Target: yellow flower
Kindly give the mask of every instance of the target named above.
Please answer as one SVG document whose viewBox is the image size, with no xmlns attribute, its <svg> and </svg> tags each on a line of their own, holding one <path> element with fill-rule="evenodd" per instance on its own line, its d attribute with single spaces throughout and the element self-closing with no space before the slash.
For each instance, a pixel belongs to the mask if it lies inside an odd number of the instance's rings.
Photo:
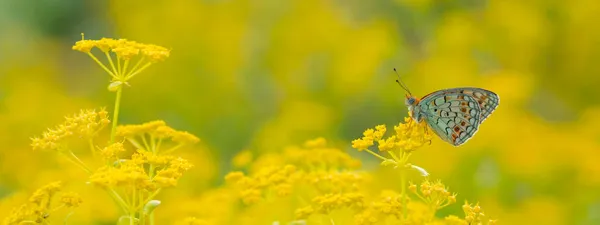
<svg viewBox="0 0 600 225">
<path fill-rule="evenodd" d="M 332 211 L 337 209 L 348 208 L 359 209 L 363 207 L 364 202 L 364 195 L 361 193 L 329 193 L 322 195 L 318 196 L 312 199 L 312 207 L 315 213 L 318 213 L 327 215 Z"/>
<path fill-rule="evenodd" d="M 122 84 L 127 84 L 127 81 L 147 68 L 152 64 L 164 60 L 169 57 L 171 51 L 163 47 L 151 44 L 144 44 L 124 39 L 103 38 L 99 40 L 86 40 L 82 32 L 82 40 L 76 42 L 72 49 L 78 51 L 88 54 L 91 58 L 113 78 L 108 90 L 115 91 L 120 90 Z M 91 51 L 95 46 L 106 56 L 108 63 L 101 62 Z M 133 65 L 130 65 L 130 59 L 139 58 Z M 110 53 L 114 53 L 116 59 L 113 58 Z"/>
<path fill-rule="evenodd" d="M 384 219 L 389 216 L 393 216 L 395 218 L 401 218 L 402 212 L 403 207 L 398 194 L 392 191 L 383 191 L 381 197 L 377 200 L 372 202 L 364 207 L 360 212 L 355 215 L 355 224 L 375 224 L 379 221 Z"/>
<path fill-rule="evenodd" d="M 376 140 L 380 140 L 385 134 L 387 129 L 385 125 L 377 125 L 374 132 L 373 133 L 373 138 Z"/>
<path fill-rule="evenodd" d="M 295 211 L 295 217 L 298 219 L 306 219 L 310 216 L 315 213 L 315 210 L 311 207 L 313 206 L 305 206 L 307 207 L 300 208 Z"/>
<path fill-rule="evenodd" d="M 36 190 L 33 194 L 29 199 L 30 202 L 35 204 L 39 206 L 43 206 L 48 205 L 50 201 L 55 194 L 61 190 L 61 186 L 62 186 L 60 181 L 57 181 L 44 186 Z"/>
<path fill-rule="evenodd" d="M 125 149 L 122 143 L 118 142 L 104 148 L 100 150 L 100 153 L 105 160 L 108 161 L 117 159 L 118 154 L 125 151 Z"/>
<path fill-rule="evenodd" d="M 157 120 L 138 125 L 121 125 L 116 128 L 116 136 L 123 137 L 125 138 L 137 148 L 158 153 L 159 149 L 152 149 L 160 145 L 165 143 L 165 141 L 170 140 L 177 145 L 163 153 L 169 153 L 185 145 L 197 143 L 200 139 L 195 136 L 185 131 L 178 131 L 166 125 L 165 121 Z M 148 135 L 150 140 L 147 140 Z"/>
<path fill-rule="evenodd" d="M 325 138 L 320 137 L 312 140 L 307 140 L 304 144 L 305 147 L 308 148 L 320 148 L 325 147 L 327 146 L 327 142 Z"/>
<path fill-rule="evenodd" d="M 189 217 L 183 220 L 175 224 L 178 225 L 208 225 L 212 224 L 210 223 L 205 220 L 199 219 L 195 217 Z"/>
<path fill-rule="evenodd" d="M 383 152 L 393 150 L 396 148 L 396 136 L 392 136 L 388 138 L 384 140 L 384 139 L 379 140 L 378 143 L 378 147 L 379 151 Z"/>
<path fill-rule="evenodd" d="M 225 181 L 230 182 L 237 182 L 244 178 L 244 173 L 237 171 L 233 172 L 231 172 L 226 175 L 225 177 Z"/>
<path fill-rule="evenodd" d="M 61 202 L 65 204 L 65 206 L 70 207 L 77 207 L 83 202 L 79 194 L 72 192 L 66 192 L 68 193 L 64 193 L 61 198 Z"/>
<path fill-rule="evenodd" d="M 409 189 L 416 195 L 423 200 L 425 204 L 426 204 L 433 210 L 438 210 L 456 202 L 456 194 L 453 194 L 448 191 L 446 186 L 440 181 L 432 182 L 426 179 L 421 183 L 419 192 L 416 191 L 416 185 L 412 184 L 409 185 Z"/>
<path fill-rule="evenodd" d="M 318 138 L 316 139 L 307 141 L 305 144 L 305 148 L 294 146 L 289 147 L 284 150 L 283 155 L 288 164 L 296 165 L 304 169 L 314 170 L 316 169 L 320 170 L 341 169 L 354 169 L 360 167 L 361 162 L 351 157 L 338 148 L 326 147 L 326 140 L 322 138 Z"/>
<path fill-rule="evenodd" d="M 482 220 L 483 221 L 484 221 L 485 215 L 482 210 L 478 203 L 474 205 L 470 204 L 466 201 L 462 207 L 465 214 L 465 221 L 470 224 L 483 224 Z M 495 224 L 496 224 L 496 220 L 489 219 L 487 222 L 488 225 Z"/>
<path fill-rule="evenodd" d="M 50 150 L 61 150 L 63 140 L 69 137 L 75 136 L 86 139 L 90 139 L 96 136 L 99 131 L 103 129 L 106 125 L 110 123 L 108 119 L 108 114 L 103 107 L 97 113 L 96 110 L 82 110 L 77 114 L 65 117 L 65 122 L 43 133 L 41 138 L 37 137 L 31 138 L 32 142 L 31 146 L 35 149 Z"/>
<path fill-rule="evenodd" d="M 126 137 L 134 137 L 138 135 L 142 135 L 145 133 L 151 133 L 155 132 L 159 127 L 167 126 L 165 122 L 161 120 L 155 120 L 157 121 L 153 121 L 138 125 L 121 125 L 117 127 L 117 136 Z"/>
<path fill-rule="evenodd" d="M 140 159 L 146 163 L 151 164 L 157 167 L 163 167 L 169 164 L 174 158 L 173 156 L 165 155 L 157 155 L 151 152 L 144 150 L 141 149 L 137 151 L 137 154 L 142 158 Z"/>
<path fill-rule="evenodd" d="M 245 204 L 251 204 L 260 201 L 263 197 L 263 192 L 272 191 L 279 196 L 285 196 L 291 194 L 295 182 L 300 174 L 296 171 L 295 166 L 287 165 L 282 167 L 276 166 L 263 167 L 253 175 L 246 175 L 240 172 L 231 172 L 225 177 L 226 181 L 239 189 L 240 196 Z"/>
<path fill-rule="evenodd" d="M 117 167 L 109 166 L 105 166 L 100 168 L 94 173 L 90 176 L 90 183 L 104 188 L 121 187 L 135 187 L 139 189 L 145 189 L 151 191 L 155 189 L 155 185 L 152 182 L 150 178 L 145 171 L 143 165 L 138 163 L 134 160 L 126 160 L 118 165 Z"/>
<path fill-rule="evenodd" d="M 251 151 L 249 150 L 244 150 L 235 155 L 232 160 L 232 166 L 235 168 L 242 168 L 247 166 L 251 163 L 253 159 L 253 155 Z"/>
<path fill-rule="evenodd" d="M 374 145 L 373 139 L 369 137 L 363 137 L 363 138 L 352 141 L 352 147 L 360 151 L 361 151 L 365 150 Z"/>
<path fill-rule="evenodd" d="M 432 132 L 429 128 L 427 124 L 423 122 L 422 123 L 418 123 L 409 117 L 405 117 L 405 123 L 401 123 L 397 126 L 394 127 L 398 141 L 398 146 L 404 151 L 409 152 L 413 151 L 427 143 L 430 143 L 432 139 Z"/>
<path fill-rule="evenodd" d="M 168 167 L 157 171 L 156 177 L 153 177 L 153 182 L 157 184 L 160 187 L 172 187 L 177 185 L 177 181 L 180 179 L 183 174 L 183 172 L 187 171 L 192 168 L 193 165 L 186 160 L 181 158 L 175 158 L 170 161 Z"/>
<path fill-rule="evenodd" d="M 84 39 L 84 35 L 82 32 L 82 40 L 76 42 L 74 46 L 71 48 L 74 50 L 86 53 L 88 53 L 90 52 L 92 48 L 96 47 L 96 41 L 90 40 L 86 40 Z"/>
<path fill-rule="evenodd" d="M 201 140 L 197 137 L 187 132 L 183 131 L 176 131 L 170 134 L 172 139 L 171 140 L 177 143 L 184 144 L 194 144 L 200 141 Z"/>
<path fill-rule="evenodd" d="M 449 215 L 444 219 L 447 225 L 468 225 L 468 224 L 465 220 L 461 219 L 458 217 L 453 215 Z"/>
<path fill-rule="evenodd" d="M 46 185 L 38 189 L 29 197 L 29 203 L 23 204 L 19 207 L 13 208 L 9 215 L 4 219 L 3 224 L 9 225 L 28 224 L 49 224 L 48 218 L 50 218 L 52 214 L 64 206 L 71 207 L 77 207 L 81 202 L 81 197 L 80 199 L 76 193 L 65 193 L 61 199 L 63 206 L 55 206 L 53 203 L 53 197 L 56 196 L 61 189 L 61 182 L 57 181 Z"/>
<path fill-rule="evenodd" d="M 383 160 L 382 165 L 405 166 L 407 163 L 410 153 L 422 146 L 426 143 L 430 143 L 432 138 L 428 126 L 424 123 L 416 123 L 411 117 L 406 117 L 404 123 L 399 123 L 399 125 L 394 127 L 395 134 L 388 137 L 384 138 L 387 129 L 385 125 L 378 125 L 373 129 L 369 128 L 363 132 L 363 137 L 352 141 L 352 147 L 360 151 L 365 151 Z M 377 142 L 379 152 L 387 153 L 389 157 L 381 155 L 370 150 L 369 148 L 374 145 L 374 142 Z"/>
</svg>

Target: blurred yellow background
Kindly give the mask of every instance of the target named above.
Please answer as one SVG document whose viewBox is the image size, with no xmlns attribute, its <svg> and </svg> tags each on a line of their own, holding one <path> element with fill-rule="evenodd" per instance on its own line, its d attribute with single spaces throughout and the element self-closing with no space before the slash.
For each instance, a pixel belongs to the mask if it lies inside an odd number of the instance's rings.
<svg viewBox="0 0 600 225">
<path fill-rule="evenodd" d="M 81 193 L 85 204 L 75 212 L 74 220 L 114 225 L 116 210 L 107 196 L 101 200 L 87 201 L 102 192 L 85 185 L 85 175 L 52 152 L 32 151 L 29 138 L 62 121 L 64 117 L 84 108 L 108 107 L 112 111 L 114 95 L 106 90 L 110 78 L 89 57 L 70 49 L 83 31 L 88 39 L 113 37 L 160 45 L 172 49 L 170 57 L 136 77 L 124 91 L 120 122 L 128 124 L 160 119 L 177 129 L 189 131 L 202 139 L 201 144 L 181 152 L 196 166 L 180 180 L 179 187 L 163 192 L 163 199 L 193 199 L 220 190 L 212 188 L 222 185 L 224 175 L 232 169 L 231 160 L 236 153 L 248 149 L 257 154 L 277 151 L 321 135 L 361 160 L 365 170 L 385 174 L 374 158 L 351 149 L 350 141 L 361 136 L 365 129 L 380 124 L 398 124 L 407 114 L 403 91 L 397 86 L 392 68 L 397 68 L 414 95 L 421 96 L 440 89 L 469 86 L 488 89 L 500 95 L 500 106 L 483 124 L 475 137 L 463 146 L 455 148 L 435 137 L 432 146 L 424 147 L 412 160 L 428 170 L 433 178 L 442 180 L 463 199 L 479 203 L 501 224 L 600 224 L 600 67 L 596 61 L 600 58 L 600 2 L 591 0 L 558 1 L 546 0 L 392 0 L 388 1 L 294 0 L 289 1 L 259 0 L 84 1 L 50 0 L 33 1 L 1 0 L 0 5 L 0 186 L 0 218 L 4 218 L 11 208 L 23 202 L 33 190 L 51 181 L 64 180 L 66 188 Z M 200 203 L 165 200 L 157 218 L 164 223 L 187 216 Z M 458 204 L 438 212 L 441 216 L 462 211 Z M 380 181 L 388 186 L 398 187 L 393 178 Z M 184 205 L 189 211 L 172 209 Z"/>
</svg>

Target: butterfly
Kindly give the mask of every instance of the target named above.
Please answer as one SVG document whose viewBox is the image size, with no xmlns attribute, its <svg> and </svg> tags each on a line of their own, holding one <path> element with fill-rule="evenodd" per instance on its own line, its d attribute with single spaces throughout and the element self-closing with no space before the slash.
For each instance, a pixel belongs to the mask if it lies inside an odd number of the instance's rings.
<svg viewBox="0 0 600 225">
<path fill-rule="evenodd" d="M 467 87 L 439 90 L 429 94 L 419 99 L 413 96 L 405 84 L 401 80 L 395 68 L 394 70 L 399 77 L 396 81 L 407 93 L 405 103 L 413 119 L 419 123 L 425 121 L 430 128 L 443 140 L 455 146 L 460 146 L 474 136 L 482 122 L 496 109 L 499 104 L 499 99 L 498 95 L 491 91 L 485 89 L 472 87 Z"/>
</svg>

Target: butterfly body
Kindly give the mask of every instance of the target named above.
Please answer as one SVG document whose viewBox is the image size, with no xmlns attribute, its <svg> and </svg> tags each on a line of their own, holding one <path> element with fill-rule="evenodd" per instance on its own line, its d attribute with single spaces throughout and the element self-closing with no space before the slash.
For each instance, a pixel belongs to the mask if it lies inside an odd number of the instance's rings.
<svg viewBox="0 0 600 225">
<path fill-rule="evenodd" d="M 458 88 L 440 90 L 427 95 L 420 99 L 408 94 L 405 103 L 411 113 L 412 118 L 418 122 L 425 121 L 432 130 L 443 140 L 455 146 L 462 145 L 472 137 L 477 131 L 480 125 L 495 109 L 499 103 L 499 98 L 497 94 L 485 89 L 468 87 Z"/>
</svg>

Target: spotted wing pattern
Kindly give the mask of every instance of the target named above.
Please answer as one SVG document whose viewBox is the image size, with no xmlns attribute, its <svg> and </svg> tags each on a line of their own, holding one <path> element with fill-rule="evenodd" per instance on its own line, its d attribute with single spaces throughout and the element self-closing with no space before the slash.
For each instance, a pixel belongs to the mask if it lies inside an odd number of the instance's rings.
<svg viewBox="0 0 600 225">
<path fill-rule="evenodd" d="M 466 88 L 459 90 L 462 94 L 468 95 L 474 98 L 477 102 L 482 112 L 481 115 L 481 119 L 480 123 L 484 121 L 496 108 L 499 104 L 499 96 L 494 93 L 490 91 L 484 89 L 476 88 Z"/>
<path fill-rule="evenodd" d="M 427 95 L 421 99 L 418 105 L 423 116 L 428 124 L 437 135 L 445 141 L 457 146 L 463 144 L 475 134 L 481 124 L 493 111 L 497 107 L 499 100 L 498 96 L 492 92 L 483 89 L 475 88 L 457 88 L 453 89 L 441 90 Z"/>
</svg>

